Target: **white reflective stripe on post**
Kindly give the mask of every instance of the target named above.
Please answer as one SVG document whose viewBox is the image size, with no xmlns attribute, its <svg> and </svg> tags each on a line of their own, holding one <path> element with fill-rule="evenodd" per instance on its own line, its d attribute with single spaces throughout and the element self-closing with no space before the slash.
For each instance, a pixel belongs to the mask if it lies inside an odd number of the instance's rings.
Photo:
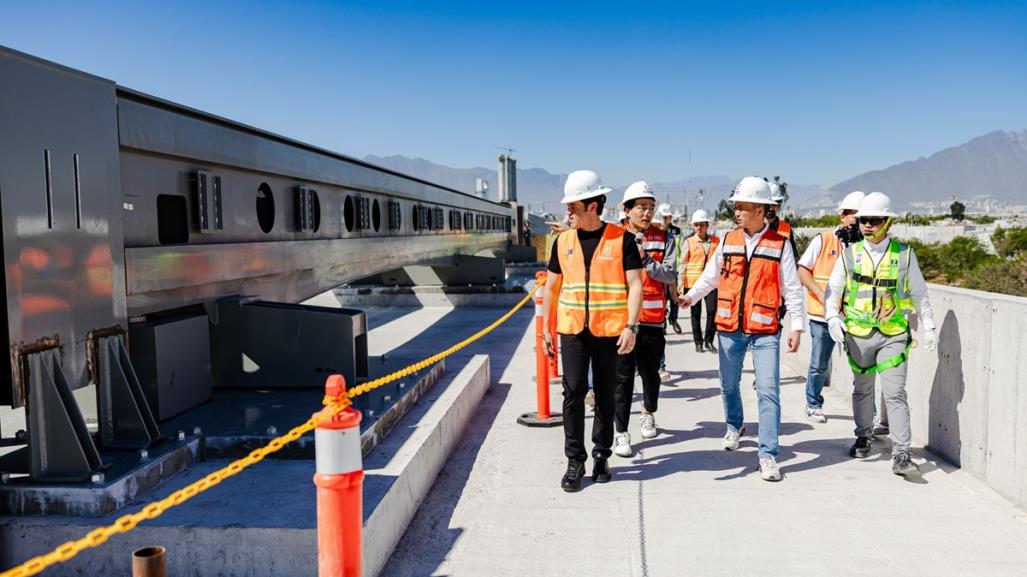
<svg viewBox="0 0 1027 577">
<path fill-rule="evenodd" d="M 330 475 L 348 473 L 362 470 L 362 459 L 359 427 L 344 429 L 315 429 L 315 446 L 316 472 Z"/>
<path fill-rule="evenodd" d="M 665 307 L 665 304 L 663 300 L 644 300 L 642 304 L 643 309 L 660 309 Z"/>
</svg>

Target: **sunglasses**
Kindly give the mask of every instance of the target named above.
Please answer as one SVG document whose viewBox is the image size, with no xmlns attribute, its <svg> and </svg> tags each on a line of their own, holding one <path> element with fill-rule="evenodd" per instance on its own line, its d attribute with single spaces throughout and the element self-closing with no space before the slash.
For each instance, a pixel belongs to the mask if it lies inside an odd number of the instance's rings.
<svg viewBox="0 0 1027 577">
<path fill-rule="evenodd" d="M 858 220 L 859 224 L 865 225 L 878 226 L 884 223 L 888 219 L 884 217 L 868 216 L 864 217 L 859 217 Z"/>
</svg>

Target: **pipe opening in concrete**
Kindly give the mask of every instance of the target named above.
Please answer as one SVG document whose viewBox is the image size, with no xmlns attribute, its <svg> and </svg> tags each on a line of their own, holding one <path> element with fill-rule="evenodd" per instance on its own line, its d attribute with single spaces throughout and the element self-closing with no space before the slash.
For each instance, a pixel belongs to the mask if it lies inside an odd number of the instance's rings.
<svg viewBox="0 0 1027 577">
<path fill-rule="evenodd" d="M 166 554 L 166 548 L 159 546 L 141 548 L 133 552 L 133 557 L 142 558 L 149 558 L 163 556 Z"/>
</svg>

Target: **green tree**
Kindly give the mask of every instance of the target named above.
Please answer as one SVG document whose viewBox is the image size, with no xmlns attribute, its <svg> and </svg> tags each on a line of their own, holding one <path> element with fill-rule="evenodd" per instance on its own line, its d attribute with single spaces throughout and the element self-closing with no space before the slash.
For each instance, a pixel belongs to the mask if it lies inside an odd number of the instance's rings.
<svg viewBox="0 0 1027 577">
<path fill-rule="evenodd" d="M 796 259 L 800 257 L 804 254 L 812 239 L 806 235 L 795 233 L 793 239 L 795 243 L 795 247 L 797 252 Z"/>
<path fill-rule="evenodd" d="M 1021 252 L 1016 259 L 995 259 L 976 268 L 974 274 L 966 279 L 964 287 L 991 292 L 1020 296 L 1027 296 L 1027 252 Z"/>
<path fill-rule="evenodd" d="M 1027 251 L 1027 228 L 1013 228 L 1005 229 L 999 226 L 992 235 L 991 239 L 997 253 L 1004 257 L 1014 258 Z"/>
<path fill-rule="evenodd" d="M 965 212 L 966 208 L 964 204 L 958 201 L 954 201 L 950 206 L 950 215 L 952 219 L 958 222 L 962 222 L 965 217 Z"/>
<path fill-rule="evenodd" d="M 975 269 L 981 265 L 994 263 L 1000 258 L 989 254 L 984 244 L 975 237 L 960 236 L 955 238 L 950 242 L 940 247 L 938 254 L 945 277 L 947 282 L 951 283 L 975 277 Z"/>
<path fill-rule="evenodd" d="M 942 260 L 939 254 L 940 249 L 938 243 L 927 244 L 915 239 L 904 242 L 910 245 L 918 260 L 923 275 L 926 280 L 930 282 L 937 282 L 944 279 L 943 274 Z"/>
<path fill-rule="evenodd" d="M 719 201 L 715 214 L 715 219 L 718 220 L 734 221 L 734 209 L 731 203 L 729 203 L 725 198 Z"/>
</svg>

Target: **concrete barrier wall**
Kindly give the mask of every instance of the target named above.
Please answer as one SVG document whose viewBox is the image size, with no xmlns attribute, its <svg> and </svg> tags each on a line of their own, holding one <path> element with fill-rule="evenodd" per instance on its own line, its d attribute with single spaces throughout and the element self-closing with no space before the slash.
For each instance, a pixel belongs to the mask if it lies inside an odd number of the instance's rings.
<svg viewBox="0 0 1027 577">
<path fill-rule="evenodd" d="M 1027 298 L 1009 296 L 932 284 L 929 290 L 940 340 L 937 352 L 931 353 L 919 348 L 912 349 L 907 382 L 907 393 L 911 410 L 914 441 L 977 477 L 1022 508 L 1027 509 L 1027 324 Z M 837 346 L 832 361 L 831 387 L 847 399 L 852 389 L 852 373 L 842 351 Z M 810 352 L 810 339 L 804 338 L 798 359 L 806 370 Z M 919 326 L 914 332 L 914 339 L 922 341 Z"/>
</svg>

